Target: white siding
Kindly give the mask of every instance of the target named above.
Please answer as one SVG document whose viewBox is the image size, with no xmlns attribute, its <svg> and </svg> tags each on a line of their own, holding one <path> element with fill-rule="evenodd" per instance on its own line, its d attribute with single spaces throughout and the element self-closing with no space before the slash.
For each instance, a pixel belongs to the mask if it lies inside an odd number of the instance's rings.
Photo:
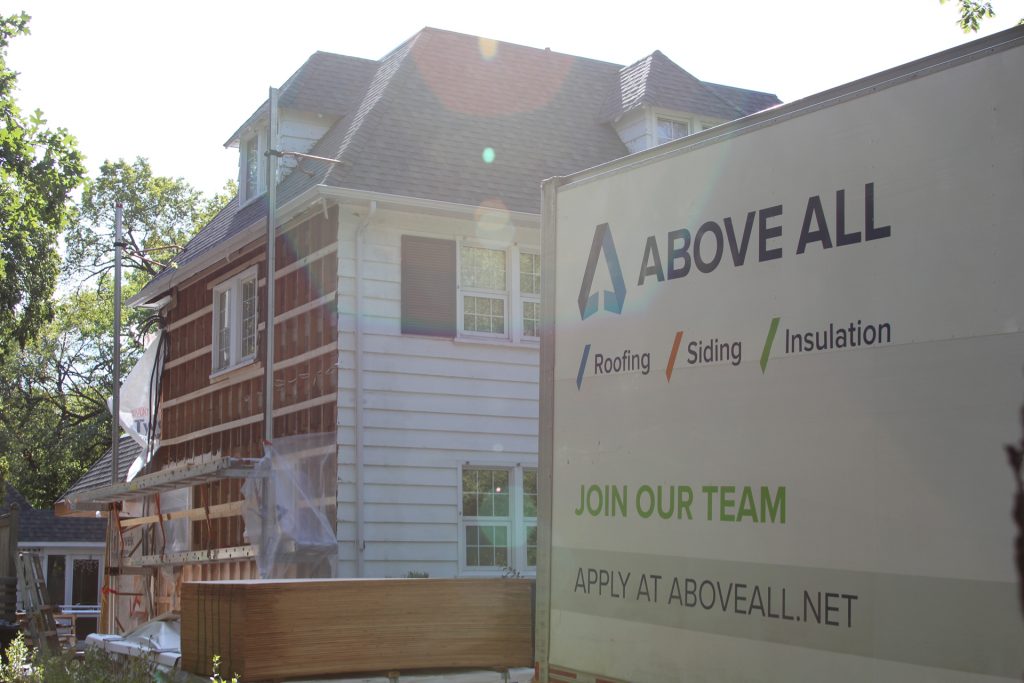
<svg viewBox="0 0 1024 683">
<path fill-rule="evenodd" d="M 401 235 L 405 232 L 448 238 L 475 233 L 471 221 L 439 222 L 436 217 L 378 215 L 364 234 L 362 271 L 363 351 L 364 572 L 368 576 L 403 576 L 410 572 L 427 572 L 431 577 L 455 576 L 459 570 L 459 477 L 462 464 L 536 467 L 537 458 L 539 352 L 536 344 L 497 344 L 401 335 Z M 341 329 L 339 363 L 339 575 L 348 577 L 356 572 L 355 487 L 355 343 L 354 218 L 343 210 L 343 226 L 339 252 L 339 324 Z"/>
<path fill-rule="evenodd" d="M 281 114 L 280 127 L 279 132 L 281 149 L 294 152 L 308 153 L 319 139 L 328 131 L 334 119 L 310 113 L 283 110 Z M 300 163 L 295 157 L 285 156 L 281 159 L 280 173 L 282 177 L 286 176 Z"/>
</svg>

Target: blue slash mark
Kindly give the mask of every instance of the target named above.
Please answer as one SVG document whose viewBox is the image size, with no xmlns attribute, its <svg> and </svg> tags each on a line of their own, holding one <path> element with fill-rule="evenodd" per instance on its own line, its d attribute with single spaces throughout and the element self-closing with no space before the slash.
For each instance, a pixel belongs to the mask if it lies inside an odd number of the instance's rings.
<svg viewBox="0 0 1024 683">
<path fill-rule="evenodd" d="M 591 347 L 591 344 L 587 344 L 584 349 L 580 364 L 576 382 L 578 390 L 580 390 L 585 370 Z"/>
</svg>

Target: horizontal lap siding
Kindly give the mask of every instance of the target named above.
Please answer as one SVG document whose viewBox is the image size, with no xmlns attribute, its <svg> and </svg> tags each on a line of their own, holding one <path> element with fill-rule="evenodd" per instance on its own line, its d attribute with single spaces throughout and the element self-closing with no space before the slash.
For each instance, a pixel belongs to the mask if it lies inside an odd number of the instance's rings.
<svg viewBox="0 0 1024 683">
<path fill-rule="evenodd" d="M 538 352 L 536 346 L 486 344 L 401 334 L 401 237 L 403 230 L 371 224 L 364 234 L 362 274 L 364 519 L 364 565 L 367 576 L 403 576 L 410 572 L 425 572 L 435 577 L 456 575 L 459 569 L 459 469 L 464 463 L 537 466 Z M 353 230 L 346 224 L 339 257 L 339 322 L 341 329 L 339 427 L 339 570 L 342 576 L 355 574 L 355 401 L 352 389 L 355 385 L 355 275 Z"/>
</svg>

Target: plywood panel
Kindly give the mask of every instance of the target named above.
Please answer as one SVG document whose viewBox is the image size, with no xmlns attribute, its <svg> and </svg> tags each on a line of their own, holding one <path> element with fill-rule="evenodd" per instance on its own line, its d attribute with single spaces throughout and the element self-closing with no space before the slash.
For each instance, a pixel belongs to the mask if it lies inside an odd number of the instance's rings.
<svg viewBox="0 0 1024 683">
<path fill-rule="evenodd" d="M 212 655 L 221 656 L 221 671 L 236 672 L 246 681 L 377 671 L 466 668 L 501 668 L 532 665 L 532 586 L 528 580 L 478 579 L 381 579 L 377 580 L 241 581 L 185 584 L 182 603 L 182 665 L 188 672 L 210 676 Z"/>
</svg>

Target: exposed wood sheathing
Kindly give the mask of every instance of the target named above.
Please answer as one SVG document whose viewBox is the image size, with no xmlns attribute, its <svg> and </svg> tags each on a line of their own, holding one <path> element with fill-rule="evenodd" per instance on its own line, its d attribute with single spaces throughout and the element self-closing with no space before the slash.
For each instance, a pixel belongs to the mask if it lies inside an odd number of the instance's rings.
<svg viewBox="0 0 1024 683">
<path fill-rule="evenodd" d="M 520 579 L 335 579 L 331 580 L 186 583 L 183 592 L 181 628 L 182 668 L 197 675 L 210 676 L 213 654 L 221 658 L 220 672 L 236 673 L 245 681 L 364 672 L 470 667 L 499 668 L 532 665 L 532 582 Z"/>
<path fill-rule="evenodd" d="M 255 458 L 263 456 L 263 435 L 267 265 L 262 240 L 248 245 L 173 291 L 173 304 L 167 312 L 168 355 L 162 380 L 161 445 L 149 472 L 205 454 Z M 337 396 L 337 210 L 320 212 L 285 227 L 277 237 L 276 254 L 274 437 L 335 431 Z M 256 360 L 212 377 L 213 290 L 216 285 L 255 264 L 259 287 L 259 336 Z M 222 479 L 191 488 L 191 513 L 176 515 L 191 520 L 189 546 L 194 552 L 247 545 L 239 506 L 242 480 Z M 155 612 L 179 608 L 182 581 L 255 578 L 258 572 L 252 559 L 190 564 L 156 572 Z M 146 510 L 149 554 L 161 553 L 160 511 L 154 496 Z M 331 492 L 337 475 L 330 477 Z"/>
</svg>

